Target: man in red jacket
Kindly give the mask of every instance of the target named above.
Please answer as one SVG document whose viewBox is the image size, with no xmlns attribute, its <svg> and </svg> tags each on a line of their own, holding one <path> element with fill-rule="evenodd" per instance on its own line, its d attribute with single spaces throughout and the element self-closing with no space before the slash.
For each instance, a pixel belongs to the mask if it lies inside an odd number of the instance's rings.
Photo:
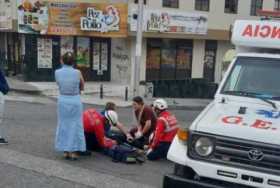
<svg viewBox="0 0 280 188">
<path fill-rule="evenodd" d="M 106 137 L 105 136 L 105 132 L 104 127 L 106 123 L 107 120 L 111 124 L 116 124 L 118 120 L 117 121 L 117 116 L 116 112 L 112 111 L 108 111 L 104 112 L 107 113 L 107 117 L 102 115 L 94 109 L 92 108 L 85 111 L 84 110 L 83 117 L 83 122 L 85 135 L 87 151 L 91 151 L 93 150 L 97 151 L 105 149 L 109 149 L 113 147 L 112 146 L 116 145 L 116 141 L 113 140 Z M 111 121 L 108 120 L 110 117 Z"/>
<path fill-rule="evenodd" d="M 154 135 L 154 136 L 147 152 L 147 158 L 150 160 L 155 160 L 163 158 L 166 158 L 169 148 L 177 132 L 178 128 L 178 122 L 175 116 L 173 115 L 167 110 L 168 106 L 166 101 L 162 99 L 158 99 L 154 101 L 153 106 L 154 110 L 158 117 L 157 119 L 156 128 Z"/>
</svg>

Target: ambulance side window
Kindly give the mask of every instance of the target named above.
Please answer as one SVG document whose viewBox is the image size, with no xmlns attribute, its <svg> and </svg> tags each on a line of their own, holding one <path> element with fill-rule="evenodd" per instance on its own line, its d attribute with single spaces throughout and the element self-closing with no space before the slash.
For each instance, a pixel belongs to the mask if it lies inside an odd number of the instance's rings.
<svg viewBox="0 0 280 188">
<path fill-rule="evenodd" d="M 231 91 L 236 90 L 236 85 L 237 87 L 240 78 L 240 74 L 242 70 L 240 69 L 242 68 L 241 65 L 236 65 L 230 75 L 226 85 L 224 89 L 226 91 Z"/>
</svg>

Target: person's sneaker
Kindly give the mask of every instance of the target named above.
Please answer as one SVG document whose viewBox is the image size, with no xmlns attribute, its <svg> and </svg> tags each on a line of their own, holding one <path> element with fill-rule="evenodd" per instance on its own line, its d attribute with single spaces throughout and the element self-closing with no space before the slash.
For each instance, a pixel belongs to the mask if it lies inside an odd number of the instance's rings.
<svg viewBox="0 0 280 188">
<path fill-rule="evenodd" d="M 87 151 L 89 150 L 82 152 L 80 151 L 77 153 L 81 156 L 91 156 L 92 155 L 91 151 Z"/>
<path fill-rule="evenodd" d="M 4 138 L 0 138 L 0 145 L 7 145 L 8 144 L 8 140 L 7 142 Z"/>
</svg>

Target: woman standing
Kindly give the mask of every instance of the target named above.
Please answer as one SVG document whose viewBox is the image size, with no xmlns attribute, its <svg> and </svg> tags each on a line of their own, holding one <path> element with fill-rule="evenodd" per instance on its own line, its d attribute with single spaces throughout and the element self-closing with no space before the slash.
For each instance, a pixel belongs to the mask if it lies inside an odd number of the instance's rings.
<svg viewBox="0 0 280 188">
<path fill-rule="evenodd" d="M 57 108 L 58 118 L 58 122 L 56 134 L 55 147 L 57 151 L 64 152 L 64 157 L 67 159 L 77 160 L 78 158 L 77 151 L 85 151 L 86 149 L 84 133 L 82 122 L 82 113 L 83 109 L 80 97 L 80 93 L 84 88 L 84 80 L 82 75 L 80 71 L 73 68 L 74 62 L 74 56 L 72 52 L 68 52 L 62 56 L 62 68 L 61 68 L 55 72 L 55 78 L 59 88 L 58 109 Z"/>
</svg>

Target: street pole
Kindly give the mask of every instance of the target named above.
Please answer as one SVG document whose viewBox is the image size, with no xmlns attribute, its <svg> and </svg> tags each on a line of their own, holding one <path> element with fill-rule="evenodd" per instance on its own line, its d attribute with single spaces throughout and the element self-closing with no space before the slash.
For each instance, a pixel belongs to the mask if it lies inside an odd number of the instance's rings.
<svg viewBox="0 0 280 188">
<path fill-rule="evenodd" d="M 143 16 L 143 0 L 138 0 L 138 10 L 137 23 L 137 27 L 136 46 L 135 60 L 134 69 L 134 75 L 133 94 L 134 97 L 139 95 L 139 90 L 140 74 L 140 70 L 142 51 L 142 40 Z"/>
</svg>

